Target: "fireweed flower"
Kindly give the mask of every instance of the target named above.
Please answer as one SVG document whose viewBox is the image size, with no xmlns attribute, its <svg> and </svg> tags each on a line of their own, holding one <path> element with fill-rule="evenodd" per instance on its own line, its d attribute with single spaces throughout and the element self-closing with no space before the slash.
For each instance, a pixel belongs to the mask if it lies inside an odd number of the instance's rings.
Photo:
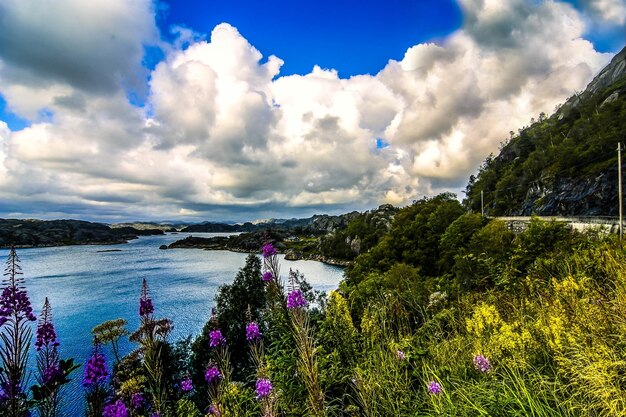
<svg viewBox="0 0 626 417">
<path fill-rule="evenodd" d="M 263 256 L 264 258 L 268 258 L 269 257 L 277 254 L 277 251 L 275 247 L 270 243 L 265 243 L 262 248 Z"/>
<path fill-rule="evenodd" d="M 54 327 L 51 322 L 42 322 L 38 327 L 36 333 L 36 339 L 35 346 L 38 351 L 42 349 L 42 347 L 48 344 L 52 344 L 54 347 L 59 345 Z"/>
<path fill-rule="evenodd" d="M 482 355 L 475 355 L 473 358 L 473 364 L 476 369 L 481 373 L 485 373 L 490 371 L 492 367 L 489 360 L 484 356 Z"/>
<path fill-rule="evenodd" d="M 18 286 L 18 283 L 13 283 L 4 288 L 0 297 L 0 324 L 4 324 L 11 317 L 17 316 L 18 321 L 25 319 L 29 321 L 35 321 L 36 319 L 29 299 L 26 291 Z"/>
<path fill-rule="evenodd" d="M 139 316 L 146 317 L 154 312 L 154 307 L 151 299 L 148 293 L 148 288 L 147 283 L 145 279 L 143 279 L 142 286 L 139 309 Z"/>
<path fill-rule="evenodd" d="M 192 390 L 193 388 L 193 384 L 191 378 L 187 377 L 188 378 L 183 379 L 180 384 L 180 387 L 183 392 L 188 392 Z"/>
<path fill-rule="evenodd" d="M 261 399 L 266 397 L 271 393 L 272 389 L 272 385 L 270 380 L 266 378 L 261 378 L 257 380 L 256 385 L 256 393 L 257 399 Z"/>
<path fill-rule="evenodd" d="M 246 339 L 249 341 L 255 341 L 261 338 L 262 334 L 257 323 L 255 322 L 251 322 L 247 324 L 246 329 Z"/>
<path fill-rule="evenodd" d="M 217 347 L 226 344 L 226 340 L 224 336 L 222 334 L 220 329 L 215 329 L 217 330 L 210 331 L 209 336 L 210 341 L 209 342 L 210 347 Z"/>
<path fill-rule="evenodd" d="M 295 290 L 288 293 L 287 300 L 287 309 L 294 309 L 307 306 L 308 303 L 304 297 L 301 290 Z"/>
<path fill-rule="evenodd" d="M 205 373 L 205 378 L 206 382 L 210 384 L 221 379 L 221 373 L 218 367 L 216 366 L 212 366 L 208 367 Z"/>
<path fill-rule="evenodd" d="M 129 413 L 127 408 L 121 400 L 117 400 L 115 403 L 106 405 L 103 411 L 103 417 L 128 417 Z"/>
<path fill-rule="evenodd" d="M 144 405 L 145 400 L 142 393 L 139 392 L 134 394 L 133 395 L 131 399 L 131 404 L 132 408 L 136 410 L 140 408 Z"/>
<path fill-rule="evenodd" d="M 58 364 L 48 364 L 43 371 L 43 383 L 46 384 L 55 378 L 61 375 L 61 370 Z"/>
<path fill-rule="evenodd" d="M 262 274 L 262 280 L 265 282 L 271 281 L 273 277 L 273 275 L 271 271 L 267 271 Z"/>
<path fill-rule="evenodd" d="M 441 386 L 438 382 L 434 381 L 430 381 L 428 384 L 428 393 L 432 395 L 440 395 L 444 392 Z"/>
<path fill-rule="evenodd" d="M 108 375 L 108 372 L 106 368 L 105 357 L 101 354 L 95 351 L 91 357 L 86 363 L 83 381 L 83 386 L 88 387 L 99 384 L 101 382 L 105 381 Z"/>
</svg>

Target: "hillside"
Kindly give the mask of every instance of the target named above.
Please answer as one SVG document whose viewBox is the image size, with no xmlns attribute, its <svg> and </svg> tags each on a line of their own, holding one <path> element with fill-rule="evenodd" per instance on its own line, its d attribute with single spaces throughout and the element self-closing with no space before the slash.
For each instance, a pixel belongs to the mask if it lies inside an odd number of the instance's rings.
<svg viewBox="0 0 626 417">
<path fill-rule="evenodd" d="M 140 230 L 129 226 L 112 228 L 105 224 L 74 220 L 58 220 L 46 221 L 29 219 L 25 220 L 17 219 L 0 219 L 0 247 L 8 247 L 13 246 L 22 247 L 58 246 L 84 244 L 114 244 L 125 243 L 131 239 L 135 239 L 139 236 L 164 234 L 161 229 L 144 229 Z"/>
<path fill-rule="evenodd" d="M 597 75 L 583 93 L 574 95 L 551 116 L 547 118 L 543 113 L 527 127 L 518 130 L 502 147 L 498 156 L 490 155 L 480 168 L 477 177 L 471 176 L 466 191 L 465 205 L 472 210 L 480 212 L 481 190 L 484 194 L 485 213 L 491 215 L 574 215 L 615 216 L 618 210 L 617 199 L 618 178 L 617 171 L 617 142 L 625 142 L 626 122 L 626 47 Z"/>
</svg>

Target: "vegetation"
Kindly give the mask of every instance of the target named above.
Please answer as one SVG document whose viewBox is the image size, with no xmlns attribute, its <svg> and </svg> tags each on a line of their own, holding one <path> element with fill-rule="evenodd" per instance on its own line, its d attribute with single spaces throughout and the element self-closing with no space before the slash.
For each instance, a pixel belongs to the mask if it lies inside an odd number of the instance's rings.
<svg viewBox="0 0 626 417">
<path fill-rule="evenodd" d="M 356 257 L 339 289 L 327 295 L 315 292 L 298 271 L 281 272 L 276 249 L 269 243 L 263 246 L 263 256 L 250 255 L 232 283 L 220 287 L 213 316 L 196 340 L 168 341 L 172 322 L 157 318 L 158 307 L 153 304 L 146 281 L 138 298 L 139 328 L 129 336 L 138 350 L 114 361 L 109 369 L 99 344 L 114 344 L 127 335 L 125 319 L 112 320 L 94 328 L 94 352 L 87 362 L 83 381 L 87 416 L 271 416 L 577 416 L 626 415 L 626 343 L 626 255 L 612 236 L 595 231 L 581 234 L 560 223 L 533 219 L 524 232 L 514 233 L 502 222 L 466 212 L 453 195 L 443 194 L 433 198 L 424 198 L 396 212 L 387 232 L 372 240 L 372 248 Z M 26 415 L 29 408 L 41 415 L 54 415 L 60 390 L 74 366 L 70 361 L 59 361 L 55 335 L 50 333 L 51 309 L 45 304 L 37 335 L 42 373 L 30 397 L 21 382 L 13 400 L 5 393 L 0 404 L 4 416 Z M 32 311 L 20 304 L 7 317 L 2 329 L 18 320 L 24 335 L 17 353 L 23 359 L 29 343 L 28 322 L 33 320 Z M 6 303 L 11 302 L 10 287 L 22 292 L 17 255 L 12 250 L 7 269 Z M 21 371 L 3 371 L 3 380 L 26 381 Z M 45 366 L 58 370 L 55 379 L 46 379 Z"/>
<path fill-rule="evenodd" d="M 546 195 L 554 191 L 561 184 L 568 182 L 572 184 L 590 184 L 606 175 L 605 183 L 599 189 L 612 200 L 617 191 L 617 143 L 623 140 L 623 133 L 626 128 L 626 78 L 596 94 L 586 94 L 580 97 L 581 102 L 576 106 L 558 110 L 553 116 L 549 117 L 542 113 L 537 119 L 532 118 L 530 126 L 520 129 L 516 135 L 512 131 L 510 137 L 504 141 L 499 156 L 491 155 L 485 160 L 476 177 L 472 176 L 467 187 L 465 205 L 470 209 L 480 213 L 481 207 L 481 191 L 483 191 L 486 214 L 495 216 L 523 212 L 527 213 L 544 212 L 548 214 L 585 214 L 591 212 L 603 215 L 614 215 L 616 210 L 598 199 L 597 193 L 583 204 L 557 207 L 546 207 Z M 604 102 L 607 98 L 617 91 L 618 97 L 614 101 Z"/>
</svg>

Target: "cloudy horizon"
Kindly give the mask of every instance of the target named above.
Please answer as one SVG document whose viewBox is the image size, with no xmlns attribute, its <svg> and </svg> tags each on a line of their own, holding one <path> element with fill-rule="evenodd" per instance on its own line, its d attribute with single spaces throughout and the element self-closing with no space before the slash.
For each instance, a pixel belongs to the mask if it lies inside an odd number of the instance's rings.
<svg viewBox="0 0 626 417">
<path fill-rule="evenodd" d="M 232 23 L 222 22 L 207 33 L 178 21 L 163 28 L 163 7 L 149 0 L 56 1 L 0 0 L 0 134 L 0 217 L 73 218 L 111 222 L 139 220 L 214 221 L 242 221 L 263 218 L 287 218 L 371 209 L 385 203 L 405 205 L 416 199 L 446 191 L 460 192 L 488 154 L 497 152 L 499 144 L 542 112 L 549 114 L 575 92 L 581 91 L 625 43 L 626 5 L 620 0 L 553 1 L 515 0 L 462 0 L 457 3 L 462 17 L 459 27 L 409 47 L 401 58 L 390 57 L 377 71 L 347 74 L 314 62 L 309 71 L 280 73 L 288 59 L 256 48 L 253 36 L 248 39 Z"/>
</svg>

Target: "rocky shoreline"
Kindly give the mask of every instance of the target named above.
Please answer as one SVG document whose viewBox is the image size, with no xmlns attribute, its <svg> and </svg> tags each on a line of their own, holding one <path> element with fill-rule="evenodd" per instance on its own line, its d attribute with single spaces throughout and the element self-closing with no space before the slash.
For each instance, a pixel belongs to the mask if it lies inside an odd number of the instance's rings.
<svg viewBox="0 0 626 417">
<path fill-rule="evenodd" d="M 285 260 L 291 261 L 302 260 L 310 260 L 324 263 L 330 265 L 342 267 L 346 267 L 350 265 L 350 261 L 325 257 L 318 254 L 307 254 L 297 250 L 289 249 L 289 242 L 284 242 L 284 233 L 272 231 L 274 232 L 244 234 L 235 236 L 205 237 L 201 237 L 189 236 L 183 239 L 176 241 L 169 245 L 163 245 L 160 249 L 193 249 L 216 250 L 225 250 L 233 252 L 246 253 L 260 253 L 259 249 L 264 242 L 264 238 L 268 238 L 274 245 L 277 249 L 278 253 L 285 254 Z"/>
</svg>

